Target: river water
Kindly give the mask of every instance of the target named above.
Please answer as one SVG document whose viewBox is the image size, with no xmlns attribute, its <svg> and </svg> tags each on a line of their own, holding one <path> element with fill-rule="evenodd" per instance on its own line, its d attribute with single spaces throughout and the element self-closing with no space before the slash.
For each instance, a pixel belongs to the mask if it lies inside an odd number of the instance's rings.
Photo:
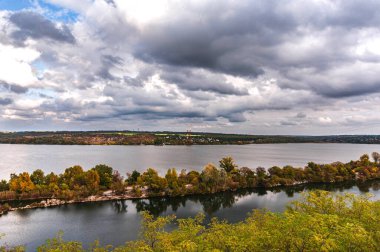
<svg viewBox="0 0 380 252">
<path fill-rule="evenodd" d="M 301 193 L 308 190 L 321 189 L 332 191 L 338 193 L 348 192 L 357 194 L 372 193 L 375 200 L 380 200 L 380 180 L 358 184 L 342 184 L 333 186 L 323 185 L 315 185 L 311 187 L 300 186 L 289 188 L 280 188 L 269 190 L 239 190 L 235 192 L 227 192 L 210 195 L 200 195 L 170 198 L 158 198 L 138 200 L 130 200 L 74 204 L 41 209 L 32 209 L 10 212 L 0 218 L 0 232 L 7 235 L 0 240 L 0 245 L 6 243 L 10 245 L 21 244 L 25 245 L 29 251 L 33 251 L 48 238 L 51 238 L 62 229 L 65 239 L 81 241 L 87 246 L 97 239 L 103 244 L 121 245 L 127 241 L 138 238 L 141 218 L 139 212 L 147 210 L 156 216 L 174 214 L 179 218 L 194 217 L 197 213 L 204 212 L 206 216 L 205 223 L 209 222 L 213 216 L 233 222 L 241 221 L 254 209 L 267 209 L 278 212 L 285 210 L 287 204 L 301 197 Z"/>
<path fill-rule="evenodd" d="M 119 171 L 123 175 L 134 170 L 143 171 L 150 167 L 157 169 L 163 176 L 168 168 L 172 168 L 192 170 L 200 170 L 209 162 L 216 164 L 223 157 L 229 155 L 235 159 L 238 165 L 253 168 L 260 166 L 267 168 L 276 165 L 282 166 L 289 165 L 304 167 L 310 160 L 319 163 L 328 163 L 336 161 L 348 162 L 353 159 L 357 159 L 364 153 L 370 154 L 374 151 L 380 152 L 380 145 L 356 144 L 270 144 L 236 145 L 208 145 L 202 146 L 198 145 L 186 146 L 100 146 L 78 145 L 20 145 L 0 144 L 0 179 L 8 179 L 10 174 L 25 171 L 31 172 L 38 168 L 48 172 L 62 173 L 64 169 L 74 165 L 82 165 L 86 170 L 98 164 L 106 164 Z"/>
</svg>

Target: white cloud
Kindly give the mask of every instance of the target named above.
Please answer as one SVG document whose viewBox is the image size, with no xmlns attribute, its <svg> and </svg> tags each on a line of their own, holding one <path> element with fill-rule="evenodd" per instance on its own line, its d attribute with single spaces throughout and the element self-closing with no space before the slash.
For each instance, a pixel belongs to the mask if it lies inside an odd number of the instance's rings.
<svg viewBox="0 0 380 252">
<path fill-rule="evenodd" d="M 320 117 L 319 116 L 318 121 L 323 124 L 328 124 L 332 123 L 333 120 L 329 117 L 327 116 L 323 116 L 325 117 Z"/>
<path fill-rule="evenodd" d="M 168 14 L 169 8 L 169 0 L 157 0 L 153 1 L 149 0 L 141 0 L 137 1 L 133 0 L 114 0 L 115 3 L 119 10 L 123 13 L 124 17 L 128 22 L 132 22 L 137 24 L 141 29 L 145 25 L 153 22 L 163 17 Z"/>
<path fill-rule="evenodd" d="M 34 72 L 32 68 L 30 64 L 40 56 L 39 52 L 33 49 L 27 48 L 18 48 L 8 45 L 0 44 L 0 80 L 12 84 L 17 84 L 23 86 L 28 86 L 34 84 L 37 80 Z"/>
</svg>

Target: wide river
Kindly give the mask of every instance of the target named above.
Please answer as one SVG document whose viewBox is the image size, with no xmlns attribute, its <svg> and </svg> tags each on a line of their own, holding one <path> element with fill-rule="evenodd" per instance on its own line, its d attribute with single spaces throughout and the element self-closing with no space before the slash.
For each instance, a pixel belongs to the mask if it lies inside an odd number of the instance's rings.
<svg viewBox="0 0 380 252">
<path fill-rule="evenodd" d="M 132 200 L 76 204 L 42 209 L 35 209 L 12 212 L 0 217 L 0 233 L 7 234 L 0 239 L 0 246 L 5 243 L 11 245 L 22 244 L 27 246 L 28 251 L 35 251 L 36 247 L 44 242 L 46 238 L 50 238 L 60 230 L 64 231 L 64 238 L 78 240 L 88 245 L 98 238 L 102 244 L 112 244 L 119 245 L 129 240 L 137 238 L 140 225 L 140 211 L 147 210 L 156 215 L 163 215 L 174 214 L 181 218 L 193 216 L 200 212 L 206 213 L 206 222 L 215 216 L 233 222 L 242 221 L 252 209 L 265 208 L 274 211 L 283 211 L 288 203 L 301 197 L 301 192 L 317 188 L 330 190 L 338 193 L 349 192 L 360 194 L 369 192 L 375 195 L 374 199 L 380 199 L 380 181 L 373 181 L 362 184 L 348 184 L 329 187 L 325 185 L 317 185 L 312 188 L 301 186 L 294 188 L 267 190 L 243 190 L 235 192 L 228 192 L 205 196 L 193 196 L 174 198 L 158 198 L 147 200 Z M 167 168 L 174 167 L 178 169 L 201 170 L 204 165 L 210 162 L 217 164 L 223 156 L 230 155 L 234 157 L 239 166 L 247 166 L 253 168 L 260 166 L 267 167 L 278 165 L 282 166 L 288 164 L 296 166 L 303 166 L 309 161 L 320 163 L 327 163 L 337 161 L 348 161 L 359 158 L 362 154 L 380 150 L 380 145 L 328 144 L 276 144 L 254 145 L 192 146 L 68 146 L 46 145 L 0 145 L 1 160 L 0 167 L 0 178 L 8 178 L 10 173 L 17 173 L 23 171 L 32 171 L 39 167 L 47 172 L 53 171 L 59 174 L 66 168 L 76 164 L 80 164 L 87 169 L 101 163 L 107 164 L 118 170 L 123 174 L 134 169 L 142 171 L 149 167 L 155 167 L 163 175 Z"/>
<path fill-rule="evenodd" d="M 380 152 L 380 145 L 356 144 L 275 144 L 243 145 L 213 145 L 173 146 L 100 146 L 78 145 L 20 145 L 0 144 L 0 153 L 1 157 L 0 168 L 0 179 L 9 179 L 10 174 L 25 171 L 31 172 L 38 168 L 48 172 L 62 173 L 64 169 L 74 165 L 80 165 L 87 170 L 98 164 L 106 164 L 117 170 L 123 175 L 134 170 L 143 171 L 150 167 L 157 169 L 163 176 L 168 168 L 172 168 L 192 170 L 200 170 L 208 163 L 218 164 L 218 160 L 227 155 L 232 156 L 240 167 L 244 166 L 255 168 L 259 166 L 267 168 L 276 165 L 280 166 L 289 165 L 303 167 L 310 161 L 318 163 L 328 163 L 336 161 L 348 162 L 353 159 L 357 160 L 364 153 L 370 154 L 374 151 Z"/>
</svg>

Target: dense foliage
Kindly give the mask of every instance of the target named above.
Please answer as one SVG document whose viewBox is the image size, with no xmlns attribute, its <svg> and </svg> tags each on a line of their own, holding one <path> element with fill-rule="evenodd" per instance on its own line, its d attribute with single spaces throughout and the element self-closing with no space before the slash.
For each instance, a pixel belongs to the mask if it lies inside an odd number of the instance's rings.
<svg viewBox="0 0 380 252">
<path fill-rule="evenodd" d="M 211 193 L 242 188 L 266 188 L 278 186 L 288 186 L 309 183 L 331 183 L 349 181 L 362 181 L 380 178 L 379 153 L 372 153 L 373 162 L 368 155 L 362 155 L 359 160 L 346 163 L 337 162 L 330 164 L 318 164 L 310 162 L 303 168 L 298 168 L 287 166 L 281 168 L 276 166 L 266 169 L 260 167 L 253 169 L 246 167 L 239 168 L 231 157 L 226 157 L 219 161 L 220 167 L 210 164 L 206 165 L 201 172 L 183 170 L 178 173 L 174 168 L 168 170 L 165 176 L 160 176 L 156 170 L 151 168 L 142 173 L 135 171 L 127 174 L 127 179 L 123 178 L 119 172 L 106 165 L 98 165 L 86 172 L 79 165 L 68 168 L 61 174 L 50 173 L 46 175 L 39 169 L 30 174 L 26 172 L 18 174 L 12 174 L 9 181 L 1 180 L 0 185 L 0 200 L 51 198 L 68 199 L 82 199 L 91 195 L 99 195 L 108 190 L 114 195 L 124 195 L 129 197 L 172 196 Z"/>
<path fill-rule="evenodd" d="M 76 241 L 64 241 L 61 233 L 38 248 L 40 252 L 63 251 L 89 251 L 104 252 L 113 251 L 117 252 L 138 251 L 254 251 L 380 251 L 380 201 L 370 201 L 368 196 L 356 196 L 352 194 L 339 195 L 317 190 L 304 195 L 302 199 L 292 203 L 284 213 L 274 213 L 263 210 L 255 210 L 242 222 L 233 224 L 213 218 L 209 224 L 204 224 L 204 217 L 201 213 L 194 218 L 182 219 L 177 219 L 173 216 L 164 216 L 155 218 L 147 212 L 142 213 L 143 217 L 142 228 L 139 240 L 128 242 L 124 245 L 115 247 L 111 246 L 101 246 L 99 242 L 94 242 L 90 248 L 85 249 L 81 243 Z M 169 231 L 165 228 L 174 222 L 177 226 L 174 230 Z M 23 251 L 23 247 L 19 247 L 17 251 Z M 0 248 L 0 251 L 6 251 L 6 248 Z"/>
</svg>

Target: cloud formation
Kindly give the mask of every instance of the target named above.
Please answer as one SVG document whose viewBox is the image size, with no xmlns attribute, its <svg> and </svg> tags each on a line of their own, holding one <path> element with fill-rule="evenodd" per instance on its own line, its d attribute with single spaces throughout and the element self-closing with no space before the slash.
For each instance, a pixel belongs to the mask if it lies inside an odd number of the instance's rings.
<svg viewBox="0 0 380 252">
<path fill-rule="evenodd" d="M 60 42 L 75 43 L 75 39 L 68 27 L 66 25 L 62 25 L 56 24 L 37 13 L 30 11 L 23 11 L 14 13 L 9 17 L 9 21 L 16 25 L 18 29 L 11 34 L 12 38 L 18 41 L 24 42 L 27 38 L 40 39 L 46 38 L 58 41 Z"/>
<path fill-rule="evenodd" d="M 8 105 L 12 103 L 14 101 L 12 99 L 8 98 L 0 98 L 0 105 Z"/>
<path fill-rule="evenodd" d="M 30 8 L 18 10 L 0 10 L 0 70 L 0 112 L 0 130 L 57 129 L 117 129 L 184 130 L 190 127 L 213 131 L 267 134 L 309 134 L 376 133 L 380 126 L 373 126 L 380 121 L 373 113 L 380 107 L 379 99 L 380 83 L 376 74 L 380 69 L 380 27 L 379 1 L 311 1 L 291 0 L 283 1 L 265 0 L 177 1 L 87 0 L 83 1 L 61 0 L 32 1 Z M 31 123 L 24 127 L 23 119 Z"/>
</svg>

